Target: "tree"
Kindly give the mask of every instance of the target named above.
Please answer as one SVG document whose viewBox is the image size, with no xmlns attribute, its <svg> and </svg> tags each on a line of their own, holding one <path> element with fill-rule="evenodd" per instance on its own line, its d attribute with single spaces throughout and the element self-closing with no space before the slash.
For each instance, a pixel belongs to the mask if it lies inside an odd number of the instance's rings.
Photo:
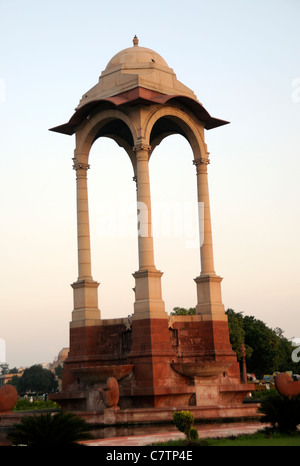
<svg viewBox="0 0 300 466">
<path fill-rule="evenodd" d="M 228 319 L 228 323 L 230 339 L 231 344 L 233 350 L 237 353 L 238 360 L 242 360 L 242 352 L 241 350 L 243 342 L 245 345 L 246 353 L 246 359 L 250 359 L 253 349 L 249 345 L 245 344 L 245 332 L 243 325 L 243 318 L 242 313 L 235 313 L 232 309 L 228 309 L 226 312 Z"/>
<path fill-rule="evenodd" d="M 6 383 L 14 386 L 19 394 L 21 393 L 21 377 L 15 375 Z"/>
<path fill-rule="evenodd" d="M 276 371 L 282 372 L 290 370 L 296 373 L 299 373 L 300 364 L 293 362 L 291 356 L 294 349 L 292 343 L 283 336 L 283 332 L 280 328 L 271 329 L 263 322 L 254 318 L 253 316 L 243 316 L 242 313 L 236 313 L 231 309 L 227 309 L 230 339 L 233 349 L 237 352 L 238 358 L 240 358 L 239 347 L 243 337 L 246 349 L 247 368 L 249 372 L 254 372 L 259 378 L 266 374 L 272 374 Z"/>
<path fill-rule="evenodd" d="M 254 349 L 250 359 L 249 359 L 247 364 L 249 372 L 254 372 L 261 375 L 273 373 L 276 370 L 278 370 L 277 357 L 279 349 L 279 338 L 272 329 L 268 328 L 265 323 L 260 320 L 256 320 L 253 316 L 249 317 L 245 315 L 244 320 L 244 326 L 246 337 L 245 342 Z"/>
<path fill-rule="evenodd" d="M 55 378 L 54 374 L 49 370 L 45 369 L 40 365 L 34 365 L 26 369 L 21 377 L 14 376 L 9 382 L 9 383 L 15 386 L 20 394 L 28 392 L 40 393 L 47 392 L 47 393 L 52 392 L 56 390 L 58 386 L 57 380 Z"/>
<path fill-rule="evenodd" d="M 55 374 L 58 379 L 62 379 L 63 367 L 60 365 L 58 365 L 55 369 Z"/>
<path fill-rule="evenodd" d="M 196 313 L 196 309 L 194 308 L 189 308 L 189 309 L 178 307 L 174 307 L 172 313 L 171 311 L 170 315 L 195 315 Z"/>
<path fill-rule="evenodd" d="M 175 425 L 178 429 L 186 435 L 187 444 L 189 444 L 191 439 L 191 430 L 194 424 L 194 418 L 193 414 L 189 411 L 185 411 L 184 410 L 180 411 L 175 411 L 173 414 L 173 421 Z"/>
</svg>

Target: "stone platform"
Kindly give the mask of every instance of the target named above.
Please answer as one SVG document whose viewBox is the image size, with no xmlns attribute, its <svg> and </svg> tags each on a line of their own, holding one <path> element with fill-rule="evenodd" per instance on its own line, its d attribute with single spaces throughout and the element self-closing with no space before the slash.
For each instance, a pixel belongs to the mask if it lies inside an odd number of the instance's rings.
<svg viewBox="0 0 300 466">
<path fill-rule="evenodd" d="M 74 413 L 85 419 L 88 424 L 95 426 L 128 425 L 140 425 L 159 424 L 172 423 L 172 415 L 177 410 L 186 410 L 187 407 L 172 408 L 157 408 L 153 409 L 149 408 L 141 409 L 125 409 L 125 410 L 110 408 L 105 409 L 102 413 L 94 411 L 77 411 Z M 259 404 L 243 404 L 230 407 L 215 406 L 199 407 L 189 407 L 188 409 L 194 416 L 195 422 L 199 421 L 220 422 L 223 418 L 227 423 L 230 418 L 230 420 L 239 421 L 260 419 L 257 410 Z M 34 412 L 20 412 L 16 413 L 12 412 L 10 413 L 4 413 L 0 415 L 0 427 L 5 428 L 10 427 L 19 422 L 24 415 L 32 416 L 40 413 Z"/>
<path fill-rule="evenodd" d="M 143 446 L 143 447 L 151 445 L 158 442 L 165 442 L 169 440 L 185 439 L 185 435 L 174 428 L 163 426 L 160 428 L 156 425 L 155 432 L 151 429 L 136 429 L 132 432 L 120 431 L 120 429 L 116 429 L 116 436 L 111 429 L 110 435 L 107 437 L 78 442 L 86 446 L 119 447 L 135 446 L 136 447 Z M 261 423 L 258 421 L 246 421 L 248 422 L 218 423 L 206 423 L 195 425 L 200 439 L 211 438 L 218 438 L 231 436 L 235 436 L 243 434 L 252 434 L 262 429 Z M 197 449 L 193 451 L 196 453 Z"/>
<path fill-rule="evenodd" d="M 195 422 L 202 421 L 218 422 L 222 419 L 226 420 L 230 419 L 234 420 L 255 419 L 259 419 L 259 415 L 257 411 L 258 404 L 242 404 L 235 406 L 228 407 L 224 406 L 190 407 L 158 408 L 133 409 L 117 410 L 108 407 L 103 413 L 93 412 L 77 412 L 78 415 L 85 418 L 88 423 L 98 425 L 130 425 L 153 424 L 173 422 L 173 412 L 180 410 L 187 410 L 191 412 L 195 418 Z"/>
<path fill-rule="evenodd" d="M 63 410 L 99 412 L 99 416 L 108 408 L 114 407 L 104 402 L 103 395 L 107 388 L 107 382 L 111 377 L 117 380 L 118 400 L 114 405 L 121 410 L 116 416 L 120 418 L 130 411 L 134 413 L 136 409 L 149 409 L 154 412 L 161 408 L 169 411 L 173 409 L 194 409 L 201 408 L 203 413 L 200 417 L 212 418 L 227 417 L 244 417 L 244 413 L 231 416 L 231 410 L 245 412 L 242 402 L 254 389 L 254 385 L 240 383 L 240 368 L 236 355 L 232 350 L 229 340 L 227 321 L 215 322 L 203 321 L 201 316 L 177 316 L 170 319 L 152 319 L 135 322 L 130 325 L 122 319 L 114 321 L 101 321 L 101 325 L 95 326 L 70 328 L 70 350 L 64 365 L 62 391 L 56 394 L 52 394 L 48 397 L 58 403 Z"/>
</svg>

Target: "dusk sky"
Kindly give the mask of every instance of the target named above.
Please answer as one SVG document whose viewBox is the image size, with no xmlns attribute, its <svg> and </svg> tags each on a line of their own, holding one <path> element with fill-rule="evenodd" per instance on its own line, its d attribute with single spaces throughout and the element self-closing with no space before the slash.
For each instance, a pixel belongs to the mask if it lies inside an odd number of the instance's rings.
<svg viewBox="0 0 300 466">
<path fill-rule="evenodd" d="M 134 35 L 138 36 L 140 46 L 152 49 L 163 57 L 180 81 L 194 91 L 198 99 L 213 117 L 227 120 L 231 124 L 205 132 L 211 162 L 208 167 L 215 263 L 216 273 L 223 277 L 222 292 L 224 306 L 262 320 L 271 328 L 280 327 L 287 338 L 300 338 L 300 217 L 299 212 L 300 176 L 300 0 L 231 0 L 141 1 L 62 0 L 42 1 L 0 0 L 0 133 L 1 179 L 0 340 L 5 343 L 5 358 L 10 368 L 52 362 L 62 348 L 69 346 L 69 324 L 73 307 L 72 283 L 77 279 L 76 183 L 72 160 L 76 137 L 58 134 L 48 130 L 68 121 L 83 94 L 95 85 L 110 59 L 121 50 L 131 46 Z M 131 164 L 126 152 L 110 139 L 103 138 L 96 141 L 91 151 L 88 175 L 93 279 L 99 282 L 99 307 L 103 318 L 124 317 L 133 313 L 133 274 L 138 268 L 137 239 L 134 231 L 136 194 Z M 162 292 L 168 314 L 175 306 L 192 307 L 196 306 L 196 287 L 194 279 L 200 272 L 200 258 L 195 221 L 189 230 L 165 230 L 158 217 L 163 202 L 183 213 L 197 202 L 196 174 L 191 147 L 182 136 L 169 136 L 157 147 L 151 156 L 150 169 L 155 235 L 154 242 L 155 266 L 163 272 Z M 113 229 L 107 228 L 107 209 L 115 213 Z"/>
</svg>

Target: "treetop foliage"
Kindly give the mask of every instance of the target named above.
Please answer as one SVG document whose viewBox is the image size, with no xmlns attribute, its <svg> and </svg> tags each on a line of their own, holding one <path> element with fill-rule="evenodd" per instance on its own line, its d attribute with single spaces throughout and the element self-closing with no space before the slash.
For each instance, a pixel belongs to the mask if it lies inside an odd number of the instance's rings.
<svg viewBox="0 0 300 466">
<path fill-rule="evenodd" d="M 194 315 L 196 314 L 196 310 L 195 308 L 191 308 L 187 309 L 179 307 L 174 307 L 172 313 L 171 311 L 170 315 Z"/>
<path fill-rule="evenodd" d="M 230 339 L 233 349 L 237 354 L 239 361 L 241 358 L 241 346 L 243 341 L 246 349 L 246 359 L 248 372 L 254 373 L 259 377 L 263 377 L 264 374 L 272 374 L 277 371 L 280 372 L 291 371 L 298 374 L 300 370 L 300 364 L 292 361 L 292 353 L 294 349 L 293 343 L 283 336 L 283 331 L 279 328 L 271 329 L 262 321 L 252 316 L 243 316 L 243 313 L 237 313 L 231 309 L 227 310 Z"/>
<path fill-rule="evenodd" d="M 55 391 L 58 387 L 58 383 L 52 371 L 45 369 L 40 365 L 37 364 L 25 369 L 22 377 L 14 376 L 8 383 L 15 386 L 19 394 L 28 392 L 35 393 L 47 393 Z"/>
</svg>

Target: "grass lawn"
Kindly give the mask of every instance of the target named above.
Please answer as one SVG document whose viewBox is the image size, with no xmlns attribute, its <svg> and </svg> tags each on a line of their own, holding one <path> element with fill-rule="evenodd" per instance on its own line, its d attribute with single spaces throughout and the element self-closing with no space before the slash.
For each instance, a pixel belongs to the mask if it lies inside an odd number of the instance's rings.
<svg viewBox="0 0 300 466">
<path fill-rule="evenodd" d="M 217 438 L 199 439 L 198 441 L 194 441 L 191 446 L 238 446 L 300 446 L 300 433 L 295 434 L 287 435 L 276 433 L 271 434 L 267 434 L 263 432 L 259 432 L 254 434 L 248 435 L 242 435 L 234 437 L 224 438 Z M 169 442 L 159 443 L 155 444 L 161 446 L 186 446 L 185 439 L 173 441 L 171 439 Z"/>
<path fill-rule="evenodd" d="M 234 438 L 214 439 L 206 439 L 208 446 L 300 446 L 300 434 L 291 435 L 287 435 L 279 434 L 275 433 L 271 435 L 267 435 L 263 433 L 257 433 L 250 435 L 244 435 L 238 436 Z"/>
</svg>

